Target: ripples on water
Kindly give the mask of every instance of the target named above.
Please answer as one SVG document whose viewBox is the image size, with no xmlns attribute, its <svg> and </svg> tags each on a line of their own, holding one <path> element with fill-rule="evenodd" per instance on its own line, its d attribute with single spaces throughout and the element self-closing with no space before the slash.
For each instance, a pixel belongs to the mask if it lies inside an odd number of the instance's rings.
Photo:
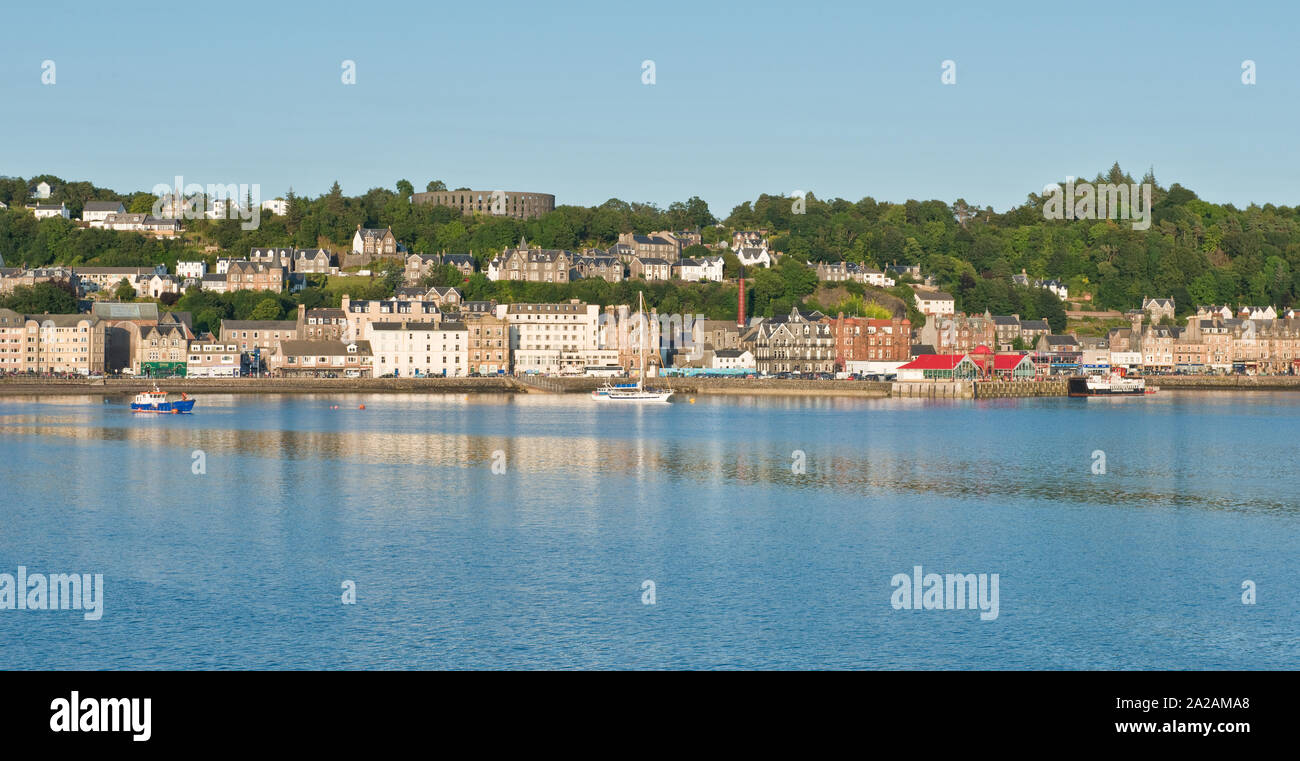
<svg viewBox="0 0 1300 761">
<path fill-rule="evenodd" d="M 5 485 L 0 572 L 17 567 L 104 571 L 111 599 L 98 629 L 62 613 L 0 611 L 0 635 L 43 634 L 0 655 L 0 667 L 565 667 L 1258 667 L 1296 663 L 1298 585 L 1290 566 L 1299 533 L 1288 432 L 1300 417 L 1300 397 L 1283 394 L 1170 394 L 1147 399 L 970 401 L 698 397 L 661 408 L 592 406 L 584 397 L 379 395 L 203 396 L 194 416 L 137 416 L 117 398 L 0 399 L 0 469 Z M 936 572 L 1002 573 L 1001 615 L 987 623 L 968 611 L 894 611 L 889 605 L 890 577 L 919 563 Z M 1239 583 L 1268 579 L 1271 605 L 1241 606 Z M 358 576 L 359 605 L 339 605 L 338 581 Z M 640 604 L 644 579 L 658 584 L 657 605 Z M 207 474 L 191 474 L 193 451 L 205 453 Z M 1106 453 L 1106 474 L 1092 474 L 1096 450 Z M 792 472 L 797 450 L 805 455 L 806 473 Z"/>
</svg>

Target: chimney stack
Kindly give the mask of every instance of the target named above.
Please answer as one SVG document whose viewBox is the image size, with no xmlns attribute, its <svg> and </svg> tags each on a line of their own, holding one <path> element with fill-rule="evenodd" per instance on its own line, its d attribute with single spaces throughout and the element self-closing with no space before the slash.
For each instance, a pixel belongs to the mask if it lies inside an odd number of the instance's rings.
<svg viewBox="0 0 1300 761">
<path fill-rule="evenodd" d="M 741 275 L 739 279 L 738 306 L 738 314 L 737 325 L 742 331 L 746 325 L 745 307 L 745 281 L 742 267 Z"/>
</svg>

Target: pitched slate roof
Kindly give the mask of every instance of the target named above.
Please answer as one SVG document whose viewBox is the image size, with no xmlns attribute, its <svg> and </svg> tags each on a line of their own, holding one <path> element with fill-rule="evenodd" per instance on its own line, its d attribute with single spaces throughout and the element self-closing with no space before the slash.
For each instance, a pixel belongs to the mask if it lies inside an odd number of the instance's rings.
<svg viewBox="0 0 1300 761">
<path fill-rule="evenodd" d="M 279 342 L 280 355 L 307 356 L 333 356 L 354 354 L 358 355 L 371 354 L 371 343 L 366 340 L 359 340 L 350 342 L 336 341 L 306 340 L 284 340 Z M 356 352 L 348 352 L 347 347 L 351 344 L 356 344 Z"/>
</svg>

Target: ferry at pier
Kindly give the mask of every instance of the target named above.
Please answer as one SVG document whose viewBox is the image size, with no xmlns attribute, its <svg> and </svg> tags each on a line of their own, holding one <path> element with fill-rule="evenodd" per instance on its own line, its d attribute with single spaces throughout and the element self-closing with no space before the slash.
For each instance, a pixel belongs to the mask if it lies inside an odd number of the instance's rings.
<svg viewBox="0 0 1300 761">
<path fill-rule="evenodd" d="M 1157 393 L 1158 387 L 1147 386 L 1144 378 L 1130 378 L 1121 373 L 1109 373 L 1111 374 L 1074 377 L 1068 379 L 1068 396 L 1073 397 L 1112 396 L 1141 396 Z"/>
<path fill-rule="evenodd" d="M 196 401 L 183 392 L 177 399 L 156 387 L 151 391 L 146 391 L 136 395 L 130 406 L 132 411 L 137 412 L 172 414 L 190 413 Z"/>
</svg>

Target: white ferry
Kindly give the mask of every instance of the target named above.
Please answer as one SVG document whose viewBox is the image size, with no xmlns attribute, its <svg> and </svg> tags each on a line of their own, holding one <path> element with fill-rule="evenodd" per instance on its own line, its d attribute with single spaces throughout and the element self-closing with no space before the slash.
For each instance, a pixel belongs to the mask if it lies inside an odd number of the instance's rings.
<svg viewBox="0 0 1300 761">
<path fill-rule="evenodd" d="M 1083 377 L 1073 377 L 1068 379 L 1068 396 L 1073 397 L 1112 396 L 1139 396 L 1157 393 L 1158 388 L 1154 386 L 1147 386 L 1144 378 L 1130 378 L 1120 373 L 1113 372 L 1105 375 L 1095 375 Z"/>
</svg>

